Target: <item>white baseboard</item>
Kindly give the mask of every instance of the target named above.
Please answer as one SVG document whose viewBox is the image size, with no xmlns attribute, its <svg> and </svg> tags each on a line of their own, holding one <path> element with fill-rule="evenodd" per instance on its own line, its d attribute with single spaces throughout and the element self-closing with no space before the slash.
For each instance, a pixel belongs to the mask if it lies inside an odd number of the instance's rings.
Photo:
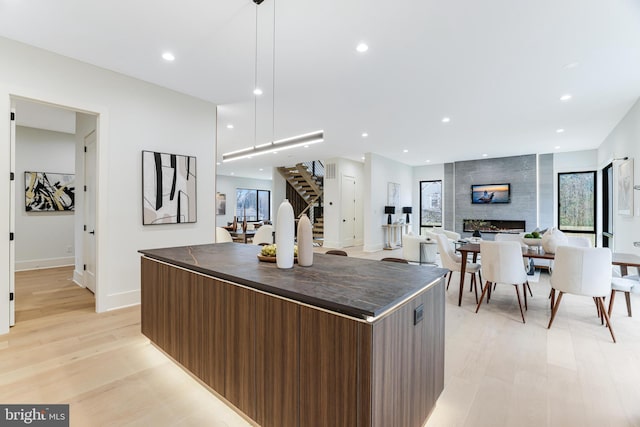
<svg viewBox="0 0 640 427">
<path fill-rule="evenodd" d="M 72 279 L 78 286 L 85 287 L 84 284 L 83 272 L 76 270 L 74 270 Z"/>
<path fill-rule="evenodd" d="M 58 267 L 71 266 L 75 265 L 75 257 L 63 257 L 59 258 L 55 258 L 34 260 L 18 261 L 15 262 L 15 271 L 21 271 L 42 269 Z"/>
<path fill-rule="evenodd" d="M 342 245 L 340 242 L 324 240 L 323 243 L 323 248 L 332 249 L 342 249 L 343 246 Z"/>
<path fill-rule="evenodd" d="M 108 295 L 106 307 L 106 311 L 110 311 L 127 307 L 140 304 L 141 297 L 141 293 L 139 289 L 138 290 L 123 292 L 115 294 Z"/>
<path fill-rule="evenodd" d="M 363 252 L 376 252 L 382 250 L 383 250 L 384 246 L 383 244 L 375 244 L 377 245 L 364 246 L 363 248 Z"/>
</svg>

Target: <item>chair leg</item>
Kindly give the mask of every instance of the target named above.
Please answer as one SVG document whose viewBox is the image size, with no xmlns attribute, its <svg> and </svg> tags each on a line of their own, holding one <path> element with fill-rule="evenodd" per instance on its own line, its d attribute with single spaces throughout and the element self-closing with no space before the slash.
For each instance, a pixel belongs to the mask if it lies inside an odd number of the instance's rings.
<svg viewBox="0 0 640 427">
<path fill-rule="evenodd" d="M 553 312 L 554 305 L 555 295 L 555 289 L 553 288 L 551 288 L 549 296 L 550 302 L 550 308 Z"/>
<path fill-rule="evenodd" d="M 556 300 L 552 302 L 552 306 L 553 308 L 550 320 L 548 325 L 548 329 L 550 329 L 557 312 L 563 295 L 563 291 L 560 291 Z M 552 289 L 552 293 L 555 294 L 555 289 Z M 552 299 L 553 301 L 553 296 Z"/>
<path fill-rule="evenodd" d="M 532 291 L 528 281 L 526 282 L 526 286 L 529 291 L 530 296 L 533 297 Z"/>
<path fill-rule="evenodd" d="M 476 275 L 474 272 L 472 275 L 472 279 L 473 287 L 475 291 L 475 296 L 476 304 L 478 303 L 478 299 L 477 284 Z"/>
<path fill-rule="evenodd" d="M 518 285 L 513 286 L 515 287 L 516 292 L 520 310 L 521 315 L 523 323 L 525 323 L 524 313 L 523 312 L 522 307 L 520 294 L 519 290 Z M 526 298 L 526 291 L 525 293 L 525 300 Z"/>
<path fill-rule="evenodd" d="M 522 284 L 524 297 L 525 306 L 525 310 L 529 311 L 528 310 L 527 297 L 527 293 L 525 287 L 526 289 L 526 284 Z M 517 285 L 516 286 L 517 288 Z"/>
<path fill-rule="evenodd" d="M 630 296 L 630 292 L 625 292 L 625 297 L 627 306 L 628 316 L 628 317 L 632 317 L 631 303 Z"/>
<path fill-rule="evenodd" d="M 487 281 L 484 287 L 479 301 L 477 305 L 476 312 L 477 313 L 484 298 L 488 290 L 491 285 L 491 283 Z"/>
<path fill-rule="evenodd" d="M 599 303 L 598 302 L 596 297 L 593 297 L 593 300 L 596 306 L 598 314 L 599 319 L 600 317 L 601 323 L 603 326 L 604 324 L 604 318 L 601 312 Z"/>
<path fill-rule="evenodd" d="M 616 340 L 608 314 L 605 309 L 604 302 L 604 297 L 600 297 L 596 299 L 599 301 L 600 309 L 606 321 L 607 326 L 609 330 L 614 343 L 616 343 Z"/>
<path fill-rule="evenodd" d="M 612 289 L 610 297 L 609 305 L 608 310 L 608 316 L 611 316 L 613 305 L 615 299 L 616 291 Z"/>
<path fill-rule="evenodd" d="M 450 271 L 449 274 L 449 276 L 446 289 L 448 291 L 452 276 L 453 271 Z"/>
</svg>

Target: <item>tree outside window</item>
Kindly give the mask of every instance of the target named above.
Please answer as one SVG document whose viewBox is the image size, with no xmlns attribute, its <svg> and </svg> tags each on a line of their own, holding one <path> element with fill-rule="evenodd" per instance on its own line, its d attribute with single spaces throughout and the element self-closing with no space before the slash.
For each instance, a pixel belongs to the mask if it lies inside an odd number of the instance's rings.
<svg viewBox="0 0 640 427">
<path fill-rule="evenodd" d="M 247 221 L 255 221 L 270 220 L 270 190 L 244 189 L 237 188 L 236 191 L 236 214 L 240 220 L 246 218 Z"/>
<path fill-rule="evenodd" d="M 582 172 L 558 173 L 558 222 L 560 230 L 569 232 L 586 233 L 595 233 L 596 221 L 596 171 Z"/>
<path fill-rule="evenodd" d="M 436 180 L 434 181 L 420 181 L 420 227 L 427 227 L 442 226 L 442 180 Z"/>
</svg>

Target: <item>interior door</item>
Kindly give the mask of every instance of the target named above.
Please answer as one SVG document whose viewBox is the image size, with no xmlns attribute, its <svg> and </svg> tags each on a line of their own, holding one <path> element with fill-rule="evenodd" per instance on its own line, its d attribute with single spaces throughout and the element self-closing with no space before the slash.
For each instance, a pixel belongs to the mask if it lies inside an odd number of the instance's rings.
<svg viewBox="0 0 640 427">
<path fill-rule="evenodd" d="M 12 100 L 10 122 L 10 146 L 9 150 L 10 162 L 10 169 L 13 179 L 10 180 L 9 203 L 10 238 L 9 243 L 9 290 L 10 294 L 9 311 L 9 325 L 12 326 L 15 324 L 15 236 L 13 236 L 15 229 L 15 215 L 17 207 L 16 202 L 16 193 L 15 184 L 17 177 L 15 173 L 15 146 L 16 142 L 15 133 L 15 108 Z"/>
<path fill-rule="evenodd" d="M 84 193 L 84 214 L 83 259 L 84 267 L 83 278 L 85 287 L 95 294 L 96 284 L 96 255 L 95 222 L 96 213 L 95 211 L 96 201 L 96 133 L 97 132 L 93 131 L 84 138 L 85 149 L 84 160 L 85 169 L 84 176 L 86 189 Z"/>
<path fill-rule="evenodd" d="M 341 235 L 343 247 L 353 246 L 355 239 L 355 205 L 356 201 L 355 178 L 350 176 L 342 175 L 342 187 L 341 208 L 342 212 Z"/>
</svg>

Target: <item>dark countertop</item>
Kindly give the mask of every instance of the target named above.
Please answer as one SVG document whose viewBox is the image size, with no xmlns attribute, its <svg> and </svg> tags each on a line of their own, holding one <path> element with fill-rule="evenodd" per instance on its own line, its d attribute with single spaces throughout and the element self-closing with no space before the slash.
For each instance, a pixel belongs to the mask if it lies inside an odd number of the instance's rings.
<svg viewBox="0 0 640 427">
<path fill-rule="evenodd" d="M 278 269 L 275 263 L 261 262 L 256 257 L 260 252 L 261 246 L 234 243 L 211 244 L 146 250 L 138 251 L 147 257 L 215 277 L 322 308 L 360 318 L 375 317 L 401 302 L 445 275 L 449 270 L 434 267 L 385 262 L 315 253 L 312 267 L 300 267 L 296 263 L 292 269 Z"/>
</svg>

